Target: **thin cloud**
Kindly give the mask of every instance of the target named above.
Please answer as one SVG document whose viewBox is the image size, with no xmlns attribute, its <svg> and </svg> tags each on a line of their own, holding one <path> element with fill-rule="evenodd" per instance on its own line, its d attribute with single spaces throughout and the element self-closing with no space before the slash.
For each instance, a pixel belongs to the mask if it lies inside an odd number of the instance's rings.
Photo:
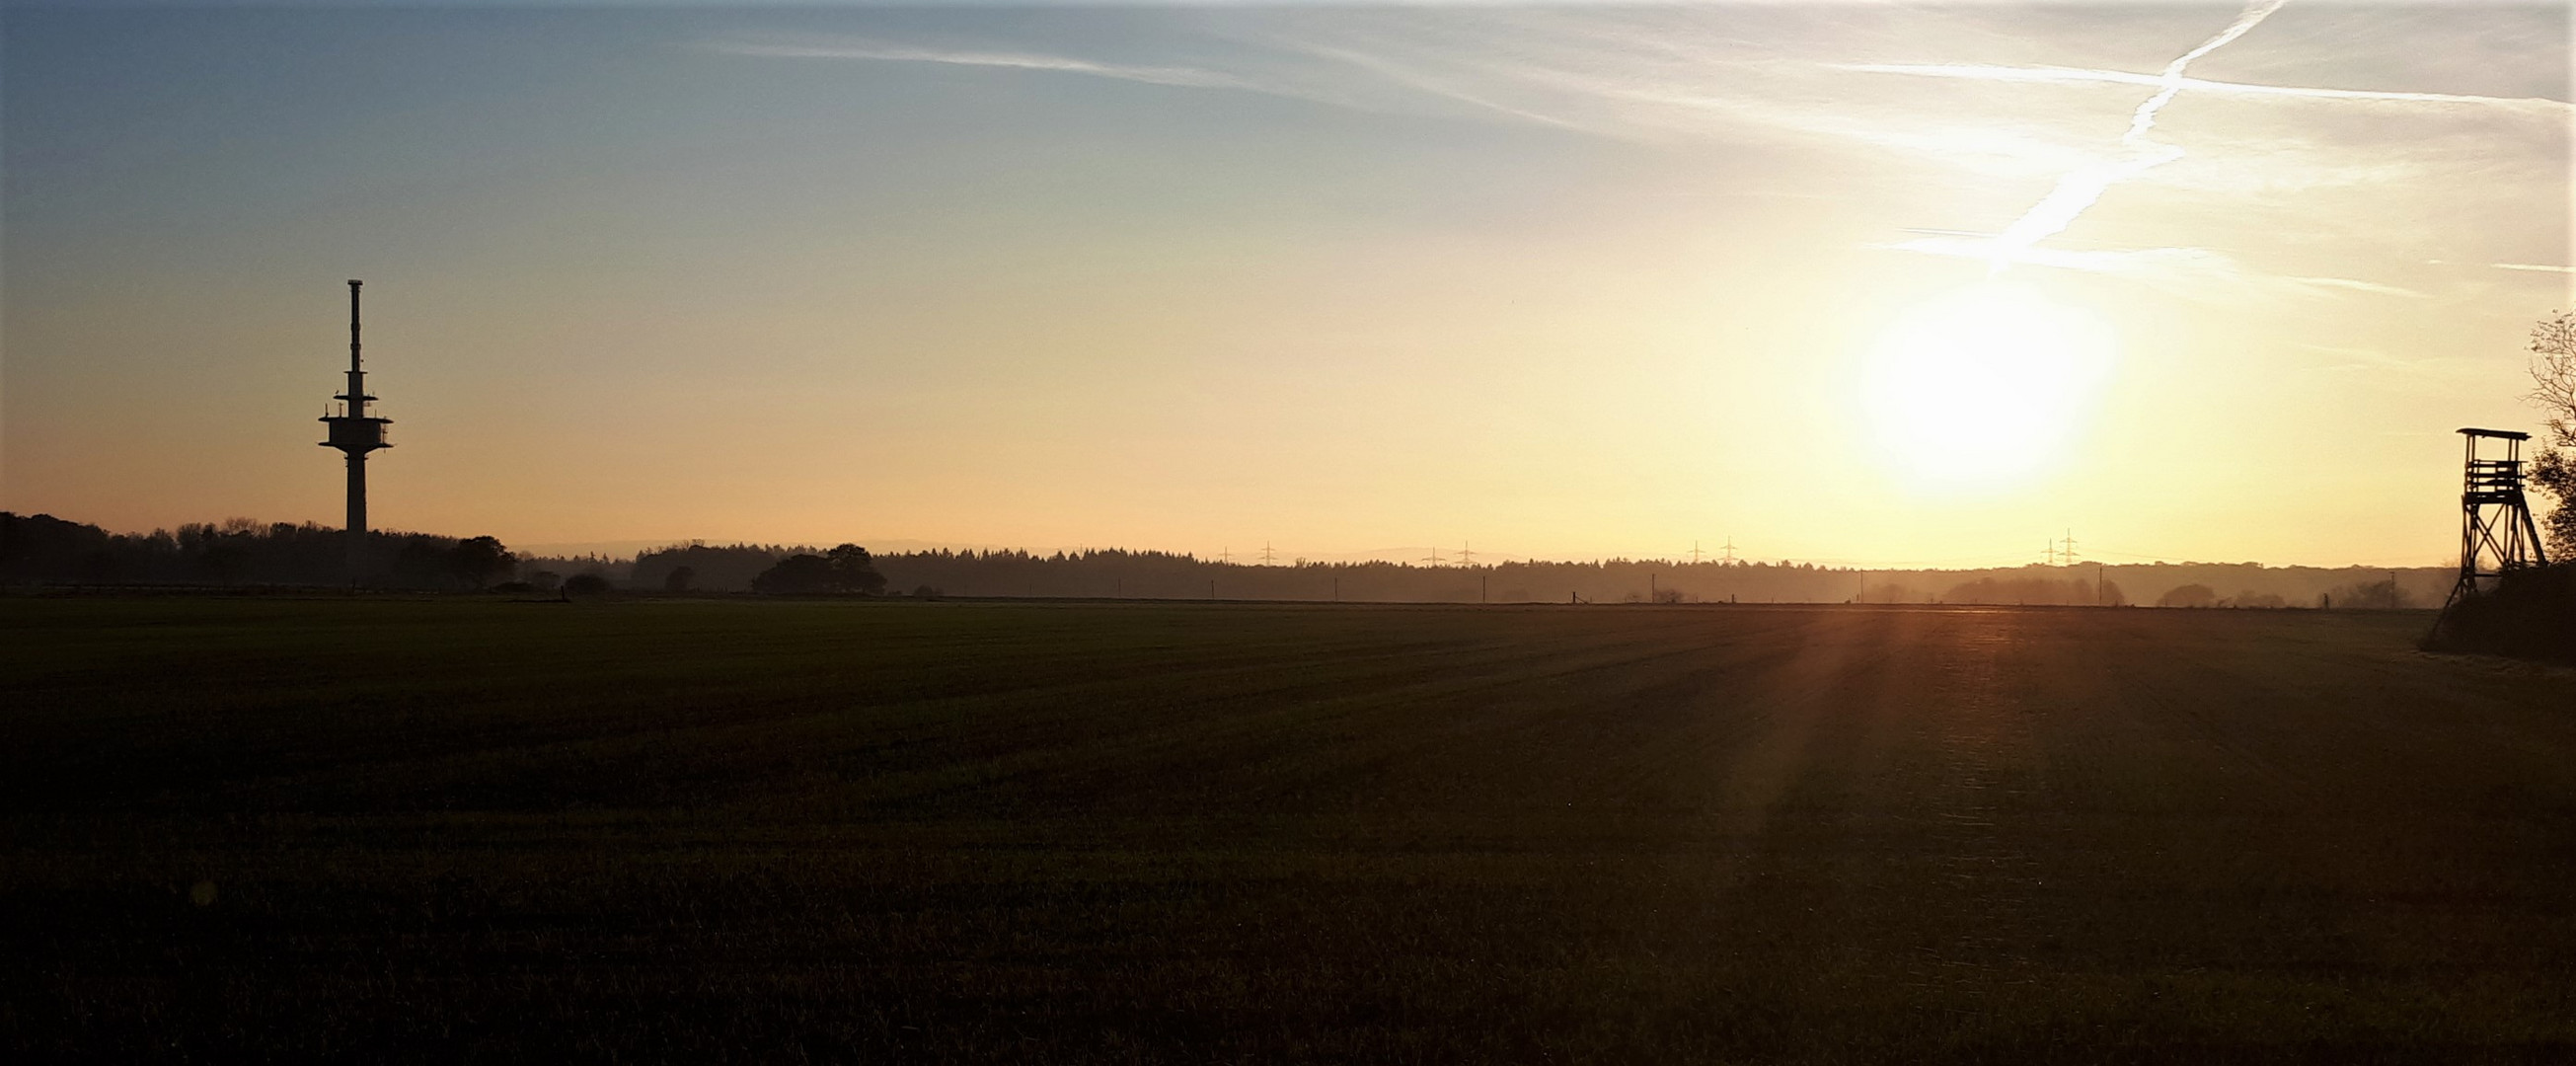
<svg viewBox="0 0 2576 1066">
<path fill-rule="evenodd" d="M 2489 265 L 2496 269 L 2516 271 L 2567 274 L 2576 274 L 2576 266 L 2547 265 L 2543 264 L 2495 263 Z"/>
<path fill-rule="evenodd" d="M 929 63 L 937 64 L 1061 73 L 1170 86 L 1239 89 L 1265 91 L 1264 87 L 1231 75 L 1196 68 L 1118 64 L 1040 53 L 950 50 L 847 40 L 824 43 L 786 43 L 718 42 L 709 47 L 727 54 L 775 58 Z"/>
<path fill-rule="evenodd" d="M 2195 296 L 2291 296 L 2320 297 L 2351 293 L 2425 299 L 2427 294 L 2395 285 L 2349 278 L 2271 274 L 2249 270 L 2231 256 L 2206 248 L 2182 247 L 2108 250 L 2074 250 L 2027 247 L 2010 250 L 2009 263 L 2116 276 Z M 1992 236 L 1954 233 L 1866 246 L 1877 249 L 1993 262 L 1997 252 Z"/>
<path fill-rule="evenodd" d="M 2379 349 L 2298 342 L 2295 348 L 2331 356 L 2342 361 L 2315 364 L 2301 369 L 2321 373 L 2359 372 L 2373 375 L 2391 373 L 2444 377 L 2481 376 L 2492 373 L 2492 367 L 2487 360 L 2454 356 L 2407 358 L 2391 355 Z"/>
<path fill-rule="evenodd" d="M 1404 88 L 1537 124 L 1589 132 L 1579 124 L 1562 118 L 1508 105 L 1397 63 L 1349 49 L 1320 45 L 1309 45 L 1302 48 L 1307 54 L 1361 68 Z"/>
<path fill-rule="evenodd" d="M 2283 276 L 2281 280 L 2295 284 L 2360 292 L 2372 294 L 2420 298 L 2426 297 L 2425 293 L 2397 286 L 2355 279 L 2309 276 Z"/>
<path fill-rule="evenodd" d="M 2423 294 L 2369 280 L 2265 275 L 2189 249 L 2094 251 L 2009 246 L 2064 242 L 2057 216 L 2086 215 L 2101 191 L 2154 168 L 2162 184 L 2213 198 L 2208 202 L 2312 214 L 2312 227 L 2342 232 L 2354 197 L 2487 180 L 2504 140 L 2482 154 L 2458 144 L 2376 140 L 2357 151 L 2342 127 L 2268 127 L 2247 111 L 2194 130 L 2192 159 L 2150 134 L 2163 104 L 2185 91 L 2247 99 L 2338 102 L 2436 122 L 2450 113 L 2565 119 L 2576 107 L 2557 100 L 2238 83 L 2188 77 L 2182 67 L 2254 29 L 2278 4 L 2259 0 L 2160 74 L 2108 69 L 2090 61 L 2056 66 L 1826 61 L 1828 56 L 1793 54 L 1810 22 L 1781 7 L 1782 34 L 1748 34 L 1740 19 L 1713 21 L 1620 8 L 1602 19 L 1514 9 L 1464 23 L 1374 11 L 1326 20 L 1278 16 L 1210 27 L 1213 49 L 1185 56 L 1143 54 L 1137 63 L 1065 54 L 1045 42 L 934 43 L 836 35 L 737 36 L 705 47 L 749 56 L 933 64 L 1117 79 L 1145 84 L 1254 92 L 1356 111 L 1528 124 L 1634 143 L 1841 142 L 1925 159 L 1979 178 L 1979 194 L 2003 181 L 2052 183 L 2010 236 L 2009 217 L 1980 228 L 1984 259 L 2125 276 L 2222 300 L 2249 289 L 2309 299 L 2359 293 L 2409 297 Z M 1984 114 L 1991 100 L 1950 107 L 1913 78 L 2146 89 L 2113 160 L 2099 154 L 2098 110 L 2047 93 L 2018 93 L 2007 118 Z M 1874 60 L 1940 45 L 1938 36 L 1905 35 L 1901 39 L 1813 42 L 1850 58 Z M 2552 177 L 2536 156 L 2507 156 L 2515 181 Z M 1956 232 L 1947 247 L 1891 246 L 1926 254 L 1958 255 L 1971 234 Z M 2171 244 L 2209 244 L 2225 237 L 2176 233 Z M 1912 183 L 1919 193 L 1958 177 L 1925 175 Z M 2571 271 L 2520 264 L 2499 267 L 2565 274 Z M 2310 189 L 2335 194 L 2310 204 Z"/>
</svg>

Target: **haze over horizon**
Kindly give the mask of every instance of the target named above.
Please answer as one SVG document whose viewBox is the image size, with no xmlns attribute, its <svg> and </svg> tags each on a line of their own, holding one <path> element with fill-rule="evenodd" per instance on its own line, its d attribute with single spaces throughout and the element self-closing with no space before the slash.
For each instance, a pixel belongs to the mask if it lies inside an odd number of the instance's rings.
<svg viewBox="0 0 2576 1066">
<path fill-rule="evenodd" d="M 1507 558 L 1673 557 L 1732 538 L 1743 557 L 1879 566 L 2009 566 L 2071 527 L 2086 558 L 2427 566 L 2456 550 L 2459 425 L 2535 428 L 2521 348 L 2531 321 L 2569 304 L 2569 11 L 2564 5 L 2282 4 L 1546 7 L 84 9 L 13 5 L 1 13 L 0 507 L 138 530 L 234 515 L 337 524 L 342 474 L 314 419 L 346 360 L 345 278 L 366 279 L 368 371 L 397 446 L 370 464 L 374 524 L 547 546 L 680 540 L 1129 548 L 1340 559 L 1433 544 Z"/>
</svg>

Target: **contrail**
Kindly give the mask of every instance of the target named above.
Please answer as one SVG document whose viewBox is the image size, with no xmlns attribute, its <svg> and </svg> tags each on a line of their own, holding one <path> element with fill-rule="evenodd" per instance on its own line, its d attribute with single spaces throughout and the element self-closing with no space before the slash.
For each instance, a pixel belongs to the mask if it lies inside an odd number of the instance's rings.
<svg viewBox="0 0 2576 1066">
<path fill-rule="evenodd" d="M 2324 87 L 2274 85 L 2182 78 L 2173 82 L 2196 93 L 2312 99 L 2484 106 L 2563 119 L 2576 108 L 2566 101 L 2546 98 L 2515 98 L 2445 93 L 2343 89 Z M 2042 84 L 2075 84 L 2090 83 L 2151 86 L 2167 85 L 2163 77 L 2124 71 L 2044 66 L 2030 67 L 1966 64 L 1828 64 L 1827 69 L 1863 73 Z"/>
<path fill-rule="evenodd" d="M 1994 239 L 1989 258 L 1991 270 L 1999 273 L 2017 253 L 2066 229 L 2111 186 L 2185 155 L 2181 148 L 2149 138 L 2159 111 L 2186 86 L 2185 70 L 2194 61 L 2239 38 L 2283 6 L 2288 0 L 2252 0 L 2231 25 L 2167 65 L 2156 79 L 2159 91 L 2138 106 L 2120 143 L 2130 151 L 2125 159 L 2067 174 L 2047 197 Z"/>
</svg>

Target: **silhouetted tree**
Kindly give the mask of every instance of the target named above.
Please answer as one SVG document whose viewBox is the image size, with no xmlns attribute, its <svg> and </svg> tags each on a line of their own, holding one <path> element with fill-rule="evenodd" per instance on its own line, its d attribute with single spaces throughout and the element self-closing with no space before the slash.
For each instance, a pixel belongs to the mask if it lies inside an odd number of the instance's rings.
<svg viewBox="0 0 2576 1066">
<path fill-rule="evenodd" d="M 505 578 L 514 572 L 517 560 L 496 537 L 478 536 L 459 541 L 450 550 L 451 565 L 457 577 L 472 587 L 481 589 L 497 578 Z"/>
<path fill-rule="evenodd" d="M 596 573 L 583 573 L 564 580 L 560 592 L 565 600 L 592 599 L 606 596 L 611 590 L 610 582 L 603 576 Z"/>
<path fill-rule="evenodd" d="M 654 587 L 667 581 L 669 573 L 684 565 L 692 571 L 691 588 L 719 591 L 739 591 L 749 589 L 755 577 L 789 554 L 814 553 L 810 548 L 789 549 L 784 547 L 737 544 L 717 547 L 695 541 L 639 553 L 633 564 L 631 580 L 642 587 Z"/>
<path fill-rule="evenodd" d="M 834 548 L 824 555 L 798 554 L 787 557 L 756 577 L 751 585 L 757 592 L 791 594 L 840 593 L 874 594 L 884 588 L 887 580 L 874 569 L 872 557 L 860 546 L 845 543 Z"/>
<path fill-rule="evenodd" d="M 241 577 L 247 561 L 247 548 L 232 541 L 232 535 L 226 535 L 224 540 L 210 540 L 198 558 L 198 569 L 218 583 L 229 584 Z M 84 568 L 84 576 L 93 580 L 120 577 L 111 566 L 105 564 L 103 555 L 93 557 Z"/>
<path fill-rule="evenodd" d="M 2550 553 L 2562 559 L 2576 558 L 2576 313 L 2562 311 L 2534 326 L 2529 349 L 2534 355 L 2529 369 L 2535 385 L 2526 398 L 2544 410 L 2544 446 L 2535 449 L 2528 480 L 2557 501 L 2541 523 Z"/>
<path fill-rule="evenodd" d="M 2189 584 L 2172 589 L 2159 598 L 2158 607 L 2204 608 L 2215 605 L 2218 597 L 2207 585 Z"/>
<path fill-rule="evenodd" d="M 670 571 L 663 580 L 664 591 L 676 593 L 689 591 L 695 572 L 694 568 L 686 565 L 681 565 Z"/>
<path fill-rule="evenodd" d="M 2557 564 L 2546 567 L 2523 568 L 2503 573 L 2494 587 L 2479 595 L 2463 599 L 2445 610 L 2424 645 L 2431 650 L 2488 652 L 2576 663 L 2576 564 Z"/>
<path fill-rule="evenodd" d="M 1941 597 L 1943 602 L 1957 604 L 2085 605 L 2093 603 L 2096 590 L 2092 579 L 2059 580 L 2047 577 L 2003 577 L 1987 576 L 1954 586 Z"/>
<path fill-rule="evenodd" d="M 754 591 L 773 594 L 807 594 L 833 591 L 836 575 L 830 560 L 822 556 L 798 553 L 781 560 L 754 578 L 752 585 Z"/>
<path fill-rule="evenodd" d="M 2393 579 L 2365 582 L 2338 587 L 2327 594 L 2326 602 L 2337 608 L 2364 609 L 2394 609 L 2409 606 L 2409 600 Z"/>
<path fill-rule="evenodd" d="M 872 595 L 882 591 L 888 581 L 875 569 L 870 553 L 862 547 L 849 543 L 843 543 L 831 549 L 826 556 L 831 563 L 839 590 Z"/>
</svg>

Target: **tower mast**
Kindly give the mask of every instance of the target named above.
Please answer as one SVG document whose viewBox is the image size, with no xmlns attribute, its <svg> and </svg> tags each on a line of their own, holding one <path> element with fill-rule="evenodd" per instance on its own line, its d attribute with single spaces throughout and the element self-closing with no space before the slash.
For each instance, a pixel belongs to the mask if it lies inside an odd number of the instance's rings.
<svg viewBox="0 0 2576 1066">
<path fill-rule="evenodd" d="M 366 557 L 367 526 L 365 463 L 369 452 L 391 446 L 385 439 L 389 419 L 372 416 L 367 406 L 377 398 L 365 392 L 361 354 L 360 299 L 361 280 L 348 280 L 350 299 L 350 360 L 345 391 L 333 398 L 344 402 L 339 413 L 321 418 L 328 428 L 328 439 L 320 445 L 341 450 L 346 457 L 347 479 L 346 529 L 348 578 L 353 582 L 361 578 Z"/>
</svg>

